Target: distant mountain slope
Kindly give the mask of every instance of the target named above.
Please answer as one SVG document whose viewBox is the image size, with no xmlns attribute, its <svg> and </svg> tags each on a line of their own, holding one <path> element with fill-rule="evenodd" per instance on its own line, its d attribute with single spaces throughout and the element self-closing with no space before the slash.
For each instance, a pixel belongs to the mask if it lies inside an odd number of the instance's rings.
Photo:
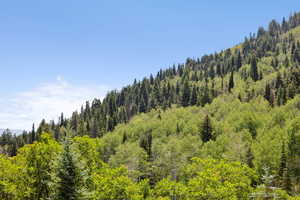
<svg viewBox="0 0 300 200">
<path fill-rule="evenodd" d="M 205 158 L 222 159 L 244 163 L 253 168 L 262 176 L 264 172 L 264 167 L 268 167 L 276 176 L 282 167 L 282 162 L 290 168 L 287 169 L 293 185 L 299 185 L 299 180 L 295 177 L 299 177 L 300 166 L 296 164 L 300 158 L 300 95 L 298 95 L 281 107 L 271 107 L 268 102 L 262 97 L 257 97 L 249 102 L 242 102 L 231 94 L 225 94 L 214 99 L 212 103 L 208 104 L 204 107 L 193 106 L 184 108 L 182 107 L 174 107 L 162 112 L 154 110 L 146 114 L 140 114 L 134 117 L 129 123 L 118 125 L 114 131 L 105 135 L 101 140 L 103 146 L 102 159 L 114 166 L 119 166 L 124 165 L 129 167 L 133 175 L 147 173 L 143 170 L 146 168 L 136 163 L 142 159 L 140 152 L 144 149 L 151 159 L 154 174 L 152 178 L 154 182 L 158 181 L 169 176 L 176 177 L 180 177 L 179 171 L 190 162 L 190 158 L 195 157 Z M 275 185 L 282 187 L 277 181 L 280 181 L 283 175 L 281 173 L 281 177 L 277 177 Z M 287 160 L 282 160 L 283 153 Z M 300 192 L 299 188 L 295 189 Z"/>
<path fill-rule="evenodd" d="M 138 113 L 148 112 L 152 109 L 159 108 L 166 109 L 170 107 L 174 104 L 184 106 L 197 105 L 202 106 L 210 102 L 219 95 L 226 93 L 232 93 L 244 101 L 248 101 L 258 95 L 265 96 L 271 104 L 275 106 L 284 104 L 289 99 L 299 92 L 299 76 L 300 46 L 298 42 L 300 38 L 300 29 L 298 26 L 300 21 L 299 12 L 286 21 L 284 19 L 281 24 L 273 20 L 269 25 L 268 31 L 260 27 L 256 35 L 252 35 L 241 44 L 234 48 L 225 50 L 215 54 L 207 55 L 197 59 L 192 59 L 188 58 L 185 63 L 170 67 L 169 69 L 159 71 L 156 76 L 151 76 L 140 81 L 135 81 L 132 85 L 125 87 L 120 91 L 112 91 L 102 102 L 96 100 L 90 104 L 88 102 L 79 114 L 75 112 L 70 120 L 62 123 L 69 123 L 72 130 L 80 135 L 89 132 L 92 137 L 102 136 L 105 132 L 113 130 L 117 124 L 127 122 Z"/>
</svg>

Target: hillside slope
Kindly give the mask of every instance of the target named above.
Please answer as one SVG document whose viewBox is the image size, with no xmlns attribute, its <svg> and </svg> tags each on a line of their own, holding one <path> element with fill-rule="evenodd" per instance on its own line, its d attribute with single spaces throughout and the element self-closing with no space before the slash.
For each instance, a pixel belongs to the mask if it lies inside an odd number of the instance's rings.
<svg viewBox="0 0 300 200">
<path fill-rule="evenodd" d="M 274 195 L 282 199 L 290 199 L 300 193 L 300 28 L 300 13 L 296 13 L 280 24 L 273 20 L 269 25 L 268 30 L 260 27 L 256 35 L 251 35 L 242 43 L 232 48 L 197 59 L 188 58 L 184 64 L 180 64 L 158 72 L 156 76 L 151 76 L 126 87 L 119 91 L 112 91 L 101 101 L 97 99 L 83 106 L 80 113 L 74 112 L 70 119 L 65 119 L 62 113 L 58 123 L 42 121 L 37 130 L 33 130 L 18 137 L 7 134 L 1 137 L 1 146 L 4 153 L 14 157 L 10 158 L 0 157 L 3 162 L 2 169 L 14 170 L 20 179 L 2 174 L 5 188 L 3 195 L 12 195 L 12 199 L 19 195 L 23 198 L 48 199 L 55 193 L 49 185 L 58 185 L 59 191 L 68 183 L 58 181 L 78 180 L 77 191 L 85 191 L 93 197 L 89 199 L 162 199 L 229 199 L 245 199 L 252 197 L 258 199 Z M 24 187 L 27 192 L 24 197 L 14 190 L 19 187 Z M 74 168 L 73 178 L 65 169 Z M 26 179 L 32 180 L 30 187 L 24 185 Z"/>
</svg>

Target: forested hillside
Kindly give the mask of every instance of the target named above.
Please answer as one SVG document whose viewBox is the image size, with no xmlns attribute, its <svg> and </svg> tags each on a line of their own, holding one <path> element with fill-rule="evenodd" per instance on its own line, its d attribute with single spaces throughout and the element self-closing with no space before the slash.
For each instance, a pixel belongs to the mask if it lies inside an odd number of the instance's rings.
<svg viewBox="0 0 300 200">
<path fill-rule="evenodd" d="M 33 124 L 32 131 L 16 136 L 7 131 L 1 136 L 0 141 L 2 155 L 0 159 L 0 199 L 88 199 L 101 200 L 168 199 L 173 200 L 226 199 L 297 199 L 300 192 L 300 13 L 296 13 L 287 20 L 283 19 L 281 23 L 272 20 L 267 29 L 261 27 L 256 33 L 246 37 L 244 42 L 226 50 L 196 59 L 188 58 L 184 64 L 178 64 L 140 81 L 135 80 L 133 84 L 125 87 L 119 91 L 110 91 L 103 100 L 96 99 L 92 102 L 86 102 L 79 113 L 75 111 L 70 119 L 61 115 L 58 123 L 42 121 L 37 130 Z"/>
</svg>

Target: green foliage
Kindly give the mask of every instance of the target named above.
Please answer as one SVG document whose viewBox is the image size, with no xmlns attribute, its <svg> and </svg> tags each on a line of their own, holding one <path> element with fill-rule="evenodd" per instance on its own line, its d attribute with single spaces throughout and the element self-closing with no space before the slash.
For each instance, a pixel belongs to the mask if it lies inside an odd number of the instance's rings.
<svg viewBox="0 0 300 200">
<path fill-rule="evenodd" d="M 127 171 L 126 169 L 121 167 L 121 168 L 110 169 L 108 168 L 103 168 L 98 170 L 93 173 L 93 178 L 95 191 L 94 198 L 92 199 L 99 200 L 121 200 L 125 199 L 138 200 L 142 199 L 143 195 L 142 189 L 141 185 L 134 183 L 132 180 L 128 178 Z"/>
<path fill-rule="evenodd" d="M 189 191 L 187 186 L 184 184 L 179 182 L 173 181 L 170 180 L 166 178 L 157 183 L 153 191 L 153 195 L 152 193 L 153 198 L 158 199 L 166 199 L 170 200 L 174 199 L 181 200 L 188 200 L 188 195 Z"/>
<path fill-rule="evenodd" d="M 86 192 L 87 188 L 86 187 L 86 180 L 89 176 L 85 171 L 80 161 L 74 151 L 72 153 L 70 141 L 67 139 L 64 143 L 64 150 L 62 153 L 57 171 L 58 183 L 57 199 L 70 200 L 79 200 L 88 199 Z"/>
<path fill-rule="evenodd" d="M 255 172 L 246 166 L 239 163 L 234 162 L 234 163 L 222 161 L 211 160 L 195 158 L 192 163 L 186 169 L 186 177 L 190 178 L 188 181 L 189 195 L 189 199 L 247 199 L 249 195 L 252 190 L 251 184 L 256 178 Z"/>
<path fill-rule="evenodd" d="M 28 191 L 24 190 L 24 195 L 28 195 L 28 199 L 34 199 L 41 200 L 45 199 L 52 198 L 55 191 L 55 184 L 56 180 L 54 175 L 56 172 L 56 162 L 62 149 L 60 145 L 48 134 L 42 134 L 40 142 L 36 142 L 32 145 L 28 145 L 20 149 L 16 158 L 15 158 L 17 165 L 22 166 L 22 170 L 26 175 L 26 182 L 22 184 L 26 184 L 28 188 Z"/>
<path fill-rule="evenodd" d="M 135 143 L 128 143 L 121 145 L 116 149 L 116 153 L 110 158 L 109 163 L 112 167 L 124 166 L 128 169 L 129 175 L 132 179 L 137 180 L 139 180 L 145 173 L 146 175 L 148 165 L 147 160 L 148 160 L 147 155 L 147 153 L 140 147 Z"/>
<path fill-rule="evenodd" d="M 17 189 L 21 189 L 21 187 L 18 187 L 17 181 L 16 177 L 20 176 L 20 171 L 17 165 L 14 164 L 11 159 L 9 159 L 2 155 L 0 155 L 0 198 L 3 199 L 11 200 L 16 199 L 18 198 L 18 194 Z"/>
</svg>

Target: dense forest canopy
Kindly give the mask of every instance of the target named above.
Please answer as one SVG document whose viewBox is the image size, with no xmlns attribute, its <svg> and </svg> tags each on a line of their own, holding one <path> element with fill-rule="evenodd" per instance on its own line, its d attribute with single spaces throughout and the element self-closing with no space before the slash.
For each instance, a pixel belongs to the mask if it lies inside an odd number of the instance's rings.
<svg viewBox="0 0 300 200">
<path fill-rule="evenodd" d="M 32 131 L 17 135 L 11 134 L 9 130 L 5 131 L 0 138 L 0 198 L 9 200 L 82 199 L 105 200 L 120 200 L 159 199 L 163 200 L 234 199 L 299 199 L 300 186 L 300 12 L 295 14 L 279 23 L 273 20 L 266 29 L 262 27 L 258 29 L 257 33 L 245 38 L 244 42 L 226 50 L 194 59 L 188 58 L 184 64 L 175 65 L 134 83 L 118 91 L 110 91 L 102 101 L 98 99 L 86 103 L 79 112 L 74 112 L 68 120 L 62 113 L 58 123 L 42 121 L 37 128 L 33 124 Z"/>
</svg>

